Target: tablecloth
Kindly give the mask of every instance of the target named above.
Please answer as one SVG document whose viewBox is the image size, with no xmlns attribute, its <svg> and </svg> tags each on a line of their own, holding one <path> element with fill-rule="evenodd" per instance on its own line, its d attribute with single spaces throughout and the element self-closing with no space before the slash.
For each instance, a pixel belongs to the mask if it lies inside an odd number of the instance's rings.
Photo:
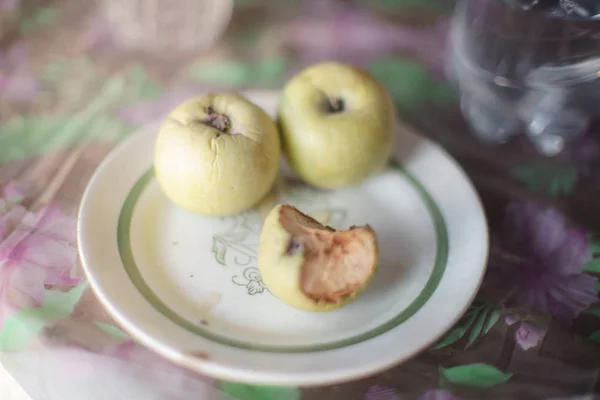
<svg viewBox="0 0 600 400">
<path fill-rule="evenodd" d="M 431 0 L 299 1 L 237 0 L 225 32 L 210 49 L 180 55 L 163 48 L 153 53 L 125 46 L 100 9 L 101 2 L 0 0 L 0 350 L 5 374 L 0 376 L 0 399 L 18 399 L 26 393 L 32 399 L 243 399 L 389 400 L 400 399 L 592 399 L 600 390 L 600 311 L 597 275 L 600 271 L 600 133 L 596 126 L 554 158 L 540 157 L 522 136 L 503 146 L 489 147 L 474 140 L 461 118 L 456 93 L 444 77 L 444 55 L 452 2 Z M 392 94 L 401 118 L 421 134 L 441 144 L 465 168 L 483 201 L 491 232 L 491 251 L 486 277 L 478 297 L 462 319 L 436 345 L 391 370 L 363 380 L 322 388 L 274 388 L 219 382 L 182 371 L 136 343 L 103 311 L 86 283 L 78 261 L 75 218 L 84 188 L 96 167 L 117 143 L 189 96 L 207 90 L 275 89 L 306 65 L 326 59 L 345 60 L 365 68 L 384 83 Z M 149 2 L 168 10 L 176 1 Z"/>
</svg>

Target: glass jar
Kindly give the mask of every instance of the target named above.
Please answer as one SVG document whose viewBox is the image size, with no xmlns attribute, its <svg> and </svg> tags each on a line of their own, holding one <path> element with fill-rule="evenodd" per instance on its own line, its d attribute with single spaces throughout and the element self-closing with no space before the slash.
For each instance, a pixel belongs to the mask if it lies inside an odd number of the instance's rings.
<svg viewBox="0 0 600 400">
<path fill-rule="evenodd" d="M 456 6 L 450 36 L 448 74 L 458 86 L 463 115 L 477 137 L 488 143 L 504 143 L 517 134 L 525 133 L 541 153 L 551 156 L 560 152 L 568 141 L 584 132 L 591 120 L 600 115 L 600 0 L 459 0 Z"/>
</svg>

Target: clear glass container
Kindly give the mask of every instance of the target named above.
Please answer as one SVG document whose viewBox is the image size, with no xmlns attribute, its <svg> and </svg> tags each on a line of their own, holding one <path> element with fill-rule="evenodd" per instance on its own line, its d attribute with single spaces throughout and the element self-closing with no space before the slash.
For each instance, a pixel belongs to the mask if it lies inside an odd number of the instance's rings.
<svg viewBox="0 0 600 400">
<path fill-rule="evenodd" d="M 600 116 L 600 0 L 459 0 L 456 6 L 451 31 L 447 72 L 458 86 L 463 114 L 476 136 L 487 143 L 500 144 L 521 133 L 526 134 L 541 153 L 551 156 L 560 152 L 568 141 L 575 138 L 585 131 L 591 120 Z"/>
</svg>

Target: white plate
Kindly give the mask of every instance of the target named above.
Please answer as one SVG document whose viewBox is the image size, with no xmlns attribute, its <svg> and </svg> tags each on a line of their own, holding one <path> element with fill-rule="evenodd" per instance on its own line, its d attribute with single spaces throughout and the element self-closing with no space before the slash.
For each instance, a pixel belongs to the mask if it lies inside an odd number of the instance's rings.
<svg viewBox="0 0 600 400">
<path fill-rule="evenodd" d="M 255 210 L 231 218 L 194 216 L 171 204 L 161 192 L 153 176 L 153 149 L 157 126 L 142 131 L 124 142 L 102 163 L 87 187 L 80 209 L 78 231 L 80 253 L 87 277 L 102 304 L 126 330 L 142 343 L 178 364 L 219 379 L 269 385 L 326 385 L 359 378 L 390 368 L 432 344 L 459 318 L 472 301 L 484 273 L 488 246 L 488 235 L 484 213 L 473 187 L 456 163 L 436 145 L 407 131 L 399 132 L 397 157 L 403 168 L 393 167 L 358 187 L 326 192 L 299 185 L 289 185 L 280 199 L 339 228 L 368 223 L 375 229 L 380 243 L 380 268 L 365 293 L 347 307 L 328 313 L 308 313 L 291 308 L 274 297 L 261 281 L 256 265 L 256 250 L 261 227 L 260 214 Z M 274 92 L 254 92 L 246 96 L 273 115 L 279 96 Z"/>
</svg>

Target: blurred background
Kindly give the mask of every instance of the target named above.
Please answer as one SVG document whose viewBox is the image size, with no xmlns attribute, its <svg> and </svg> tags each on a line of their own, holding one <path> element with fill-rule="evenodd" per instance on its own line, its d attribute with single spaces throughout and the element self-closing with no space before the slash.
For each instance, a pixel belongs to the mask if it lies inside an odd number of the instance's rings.
<svg viewBox="0 0 600 400">
<path fill-rule="evenodd" d="M 463 65 L 460 85 L 448 79 L 458 67 L 448 62 L 454 0 L 110 0 L 88 1 L 64 0 L 0 0 L 0 187 L 15 177 L 36 183 L 37 197 L 50 182 L 68 181 L 68 185 L 56 184 L 52 200 L 62 205 L 67 214 L 75 215 L 84 189 L 93 170 L 119 141 L 163 116 L 187 97 L 209 90 L 278 90 L 284 82 L 307 65 L 326 60 L 346 61 L 364 67 L 384 84 L 394 99 L 399 115 L 412 129 L 442 145 L 465 169 L 481 195 L 492 232 L 502 231 L 506 203 L 533 200 L 553 207 L 594 235 L 600 232 L 600 139 L 598 123 L 581 117 L 578 110 L 565 114 L 564 121 L 575 121 L 549 135 L 546 120 L 524 128 L 511 125 L 516 111 L 524 109 L 513 104 L 514 89 L 523 78 L 519 68 L 505 68 L 503 54 L 523 43 L 511 65 L 520 66 L 521 57 L 537 53 L 527 38 L 535 38 L 538 33 L 527 31 L 520 36 L 505 35 L 499 42 L 494 34 L 478 44 L 491 52 L 462 54 L 460 60 L 476 60 L 492 77 L 481 78 Z M 519 351 L 513 340 L 517 325 L 497 324 L 477 350 L 461 346 L 425 353 L 388 373 L 339 387 L 306 390 L 306 399 L 354 398 L 374 385 L 393 386 L 414 394 L 437 384 L 438 365 L 489 363 L 521 374 L 489 398 L 537 398 L 600 390 L 598 375 L 598 316 L 583 314 L 567 328 L 553 321 L 544 328 L 545 341 L 536 352 Z M 553 46 L 561 57 L 570 54 L 563 38 L 584 37 L 586 43 L 571 46 L 597 58 L 600 33 L 571 23 L 552 25 L 561 29 Z M 468 41 L 470 33 L 486 31 L 486 17 L 503 15 L 498 32 L 517 21 L 526 28 L 540 26 L 513 14 L 479 14 L 473 10 L 462 13 L 471 32 L 465 34 L 469 52 L 479 47 Z M 520 10 L 547 2 L 533 0 L 481 0 L 462 3 L 495 5 L 514 3 Z M 585 12 L 573 6 L 585 3 L 596 7 L 599 2 L 560 0 L 572 13 Z M 599 78 L 600 67 L 584 64 L 585 76 Z M 543 243 L 547 228 L 534 222 Z M 600 101 L 586 99 L 582 103 L 599 105 Z M 540 115 L 553 114 L 554 104 Z M 493 96 L 478 98 L 482 91 Z M 537 82 L 548 83 L 545 74 Z"/>
<path fill-rule="evenodd" d="M 0 153 L 0 162 L 16 159 L 40 145 L 25 142 L 16 132 L 38 124 L 45 125 L 44 132 L 36 132 L 36 142 L 43 136 L 53 137 L 52 143 L 94 138 L 112 141 L 127 135 L 131 128 L 153 120 L 183 99 L 200 91 L 220 89 L 278 89 L 290 77 L 308 64 L 333 59 L 348 61 L 364 67 L 384 82 L 395 98 L 400 109 L 409 111 L 422 106 L 426 102 L 444 103 L 452 100 L 452 91 L 443 79 L 443 54 L 452 2 L 445 0 L 369 0 L 352 2 L 337 0 L 272 1 L 262 0 L 131 1 L 107 0 L 96 2 L 24 0 L 0 0 L 0 71 L 2 148 L 12 147 L 14 154 Z M 55 127 L 75 120 L 80 124 L 70 129 L 68 134 L 58 131 Z M 16 147 L 9 140 L 18 140 L 23 143 Z"/>
<path fill-rule="evenodd" d="M 0 0 L 0 162 L 14 162 L 84 141 L 110 147 L 142 125 L 158 118 L 184 99 L 201 91 L 223 89 L 276 89 L 305 66 L 323 60 L 343 60 L 362 66 L 383 82 L 394 98 L 400 115 L 424 135 L 431 137 L 449 150 L 466 169 L 485 198 L 489 189 L 494 192 L 486 205 L 498 202 L 498 189 L 509 197 L 539 195 L 554 201 L 564 195 L 569 195 L 568 201 L 561 205 L 594 226 L 600 227 L 600 213 L 581 215 L 582 207 L 595 206 L 593 193 L 597 193 L 600 149 L 593 125 L 576 142 L 547 157 L 528 140 L 518 136 L 505 145 L 490 147 L 474 139 L 461 114 L 457 93 L 444 74 L 452 10 L 456 2 L 449 0 L 203 0 L 187 1 L 147 0 L 82 2 L 71 0 Z M 525 6 L 539 2 L 509 0 Z M 479 107 L 470 112 L 487 116 Z M 473 3 L 501 3 L 489 0 Z"/>
</svg>

